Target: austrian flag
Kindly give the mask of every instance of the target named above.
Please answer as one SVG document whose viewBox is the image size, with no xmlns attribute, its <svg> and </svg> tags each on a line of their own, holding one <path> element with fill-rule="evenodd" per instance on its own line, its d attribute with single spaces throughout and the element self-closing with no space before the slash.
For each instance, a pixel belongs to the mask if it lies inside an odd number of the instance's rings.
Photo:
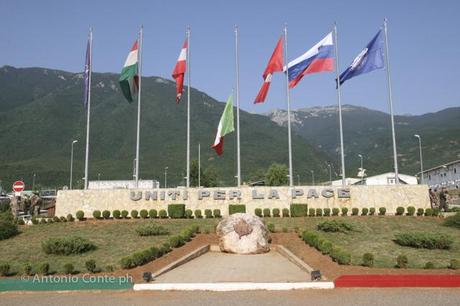
<svg viewBox="0 0 460 306">
<path fill-rule="evenodd" d="M 186 70 L 187 50 L 188 46 L 187 39 L 184 43 L 179 56 L 175 67 L 173 71 L 172 76 L 176 81 L 176 102 L 179 103 L 182 95 L 183 89 L 184 77 Z"/>
</svg>

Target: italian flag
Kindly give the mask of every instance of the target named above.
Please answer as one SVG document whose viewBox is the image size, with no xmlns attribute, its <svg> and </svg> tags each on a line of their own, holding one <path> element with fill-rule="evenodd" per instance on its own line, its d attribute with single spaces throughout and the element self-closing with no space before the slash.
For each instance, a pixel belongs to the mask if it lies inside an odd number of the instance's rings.
<svg viewBox="0 0 460 306">
<path fill-rule="evenodd" d="M 224 136 L 234 131 L 234 127 L 233 104 L 233 94 L 228 99 L 223 113 L 220 119 L 214 143 L 211 147 L 214 149 L 219 156 L 222 155 L 223 152 Z"/>
<path fill-rule="evenodd" d="M 139 87 L 138 62 L 138 41 L 136 40 L 126 60 L 123 68 L 121 74 L 119 81 L 122 92 L 126 99 L 130 102 L 132 102 L 134 96 L 137 92 Z"/>
</svg>

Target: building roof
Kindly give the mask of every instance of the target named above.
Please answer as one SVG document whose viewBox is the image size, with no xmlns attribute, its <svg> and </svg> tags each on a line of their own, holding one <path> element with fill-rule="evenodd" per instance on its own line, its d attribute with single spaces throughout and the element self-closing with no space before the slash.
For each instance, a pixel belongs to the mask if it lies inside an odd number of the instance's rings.
<svg viewBox="0 0 460 306">
<path fill-rule="evenodd" d="M 445 163 L 444 164 L 428 169 L 423 171 L 423 173 L 429 172 L 434 170 L 446 167 L 453 164 L 460 163 L 460 160 L 456 160 L 451 162 Z M 416 173 L 418 174 L 421 172 Z"/>
</svg>

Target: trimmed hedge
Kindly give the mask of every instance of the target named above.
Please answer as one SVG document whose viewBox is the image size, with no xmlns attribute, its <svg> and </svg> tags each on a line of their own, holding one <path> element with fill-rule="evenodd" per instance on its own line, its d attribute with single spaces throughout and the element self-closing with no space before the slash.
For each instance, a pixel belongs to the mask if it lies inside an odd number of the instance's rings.
<svg viewBox="0 0 460 306">
<path fill-rule="evenodd" d="M 99 210 L 94 210 L 92 216 L 93 214 L 93 218 L 98 219 L 102 218 L 101 217 L 101 211 Z"/>
<path fill-rule="evenodd" d="M 316 216 L 322 216 L 323 214 L 323 210 L 320 208 L 316 208 L 315 213 Z"/>
<path fill-rule="evenodd" d="M 414 206 L 409 206 L 407 207 L 407 211 L 406 215 L 410 216 L 414 216 L 415 214 L 416 209 L 415 208 Z"/>
<path fill-rule="evenodd" d="M 330 216 L 331 214 L 331 209 L 329 208 L 324 208 L 323 212 L 324 214 L 324 216 Z"/>
<path fill-rule="evenodd" d="M 97 247 L 93 243 L 86 239 L 78 236 L 73 237 L 55 238 L 49 238 L 43 241 L 42 242 L 42 249 L 46 254 L 63 255 L 79 254 L 90 251 L 95 249 Z"/>
<path fill-rule="evenodd" d="M 396 215 L 401 216 L 404 214 L 405 208 L 401 206 L 397 207 L 396 211 Z"/>
<path fill-rule="evenodd" d="M 171 218 L 184 218 L 185 214 L 185 204 L 169 204 L 167 209 L 168 211 L 168 216 Z"/>
<path fill-rule="evenodd" d="M 283 208 L 282 211 L 282 216 L 284 217 L 288 217 L 290 216 L 290 212 L 289 209 L 285 208 Z"/>
<path fill-rule="evenodd" d="M 386 208 L 384 207 L 380 207 L 379 210 L 379 215 L 383 216 L 384 215 L 386 214 Z"/>
<path fill-rule="evenodd" d="M 443 223 L 444 226 L 452 227 L 460 229 L 460 212 L 458 212 L 454 215 L 449 217 L 447 217 Z"/>
<path fill-rule="evenodd" d="M 343 207 L 341 210 L 341 215 L 343 216 L 347 216 L 348 212 L 348 208 L 347 207 Z"/>
<path fill-rule="evenodd" d="M 369 209 L 367 208 L 362 208 L 361 215 L 364 216 L 368 215 L 369 213 Z"/>
<path fill-rule="evenodd" d="M 205 216 L 207 219 L 212 218 L 213 218 L 212 210 L 210 209 L 205 209 L 204 212 Z"/>
<path fill-rule="evenodd" d="M 237 213 L 246 213 L 246 205 L 242 204 L 230 204 L 228 207 L 229 211 L 229 215 L 231 215 Z"/>
<path fill-rule="evenodd" d="M 121 218 L 121 214 L 120 210 L 114 210 L 112 213 L 112 214 L 115 219 L 119 219 Z"/>
<path fill-rule="evenodd" d="M 333 208 L 332 211 L 332 216 L 338 216 L 340 212 L 340 209 L 338 208 Z"/>
<path fill-rule="evenodd" d="M 83 221 L 84 219 L 84 212 L 81 210 L 80 210 L 76 212 L 76 217 L 79 221 Z"/>
<path fill-rule="evenodd" d="M 190 209 L 186 209 L 185 212 L 185 217 L 191 219 L 189 218 L 193 218 L 193 211 Z"/>
<path fill-rule="evenodd" d="M 259 217 L 262 217 L 262 209 L 260 208 L 256 208 L 254 212 L 255 215 Z"/>
<path fill-rule="evenodd" d="M 315 215 L 315 209 L 313 208 L 309 208 L 308 211 L 308 216 L 310 217 L 314 217 Z"/>
<path fill-rule="evenodd" d="M 341 232 L 345 233 L 354 229 L 353 225 L 345 221 L 337 220 L 328 220 L 322 222 L 317 225 L 317 229 L 321 231 L 328 232 Z"/>
<path fill-rule="evenodd" d="M 304 231 L 302 234 L 302 238 L 306 243 L 322 252 L 324 254 L 328 254 L 333 260 L 342 265 L 347 265 L 351 263 L 351 255 L 339 247 L 333 245 L 331 241 L 321 238 L 317 233 L 310 231 Z"/>
<path fill-rule="evenodd" d="M 159 211 L 159 217 L 163 219 L 168 217 L 166 210 L 162 209 Z"/>
<path fill-rule="evenodd" d="M 138 211 L 136 210 L 132 210 L 130 214 L 133 219 L 139 218 L 138 217 Z"/>
<path fill-rule="evenodd" d="M 424 215 L 427 216 L 433 216 L 433 209 L 429 208 L 428 207 L 425 211 Z"/>
<path fill-rule="evenodd" d="M 140 212 L 140 216 L 143 220 L 144 219 L 148 218 L 148 211 L 146 209 L 142 209 Z"/>
<path fill-rule="evenodd" d="M 373 207 L 372 206 L 369 210 L 369 215 L 373 216 L 374 214 L 375 216 L 376 209 Z"/>
<path fill-rule="evenodd" d="M 149 223 L 151 224 L 146 224 L 141 226 L 136 229 L 137 234 L 140 236 L 150 236 L 165 235 L 169 234 L 169 231 L 163 227 L 155 224 L 153 223 Z"/>
<path fill-rule="evenodd" d="M 439 233 L 429 232 L 405 232 L 396 234 L 394 241 L 398 244 L 402 246 L 407 246 L 416 248 L 437 249 L 449 249 L 454 242 L 452 238 L 448 235 Z"/>
<path fill-rule="evenodd" d="M 263 211 L 263 216 L 265 217 L 269 217 L 271 216 L 271 212 L 269 208 L 264 208 Z"/>
<path fill-rule="evenodd" d="M 352 208 L 352 216 L 358 216 L 359 212 L 359 209 L 357 208 Z"/>
<path fill-rule="evenodd" d="M 424 214 L 424 209 L 422 208 L 418 208 L 417 211 L 417 216 L 423 216 Z"/>
<path fill-rule="evenodd" d="M 308 212 L 308 205 L 306 204 L 298 204 L 292 203 L 294 204 L 290 204 L 290 216 L 293 217 L 303 217 L 307 216 Z"/>
<path fill-rule="evenodd" d="M 102 213 L 103 218 L 105 219 L 109 219 L 110 217 L 110 211 L 106 210 L 105 209 Z"/>
<path fill-rule="evenodd" d="M 129 215 L 129 212 L 126 210 L 122 210 L 121 213 L 122 218 L 127 219 Z"/>
<path fill-rule="evenodd" d="M 280 209 L 276 208 L 275 207 L 272 211 L 273 218 L 274 217 L 280 217 Z"/>
<path fill-rule="evenodd" d="M 194 211 L 194 214 L 195 218 L 199 218 L 198 219 L 202 218 L 202 214 L 201 210 L 198 209 Z"/>
<path fill-rule="evenodd" d="M 214 209 L 213 212 L 214 218 L 220 218 L 222 217 L 220 209 Z"/>
<path fill-rule="evenodd" d="M 150 209 L 149 212 L 149 217 L 152 218 L 157 218 L 158 216 L 157 210 L 153 209 Z"/>
</svg>

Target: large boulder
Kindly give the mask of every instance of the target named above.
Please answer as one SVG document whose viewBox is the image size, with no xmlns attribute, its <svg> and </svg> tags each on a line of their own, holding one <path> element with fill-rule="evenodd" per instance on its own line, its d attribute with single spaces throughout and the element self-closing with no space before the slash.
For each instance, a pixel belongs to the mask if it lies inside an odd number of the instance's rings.
<svg viewBox="0 0 460 306">
<path fill-rule="evenodd" d="M 219 238 L 219 246 L 221 251 L 223 252 L 239 254 L 255 254 L 264 253 L 269 251 L 270 233 L 260 218 L 254 215 L 245 213 L 237 213 L 224 218 L 217 226 L 217 234 Z"/>
</svg>

